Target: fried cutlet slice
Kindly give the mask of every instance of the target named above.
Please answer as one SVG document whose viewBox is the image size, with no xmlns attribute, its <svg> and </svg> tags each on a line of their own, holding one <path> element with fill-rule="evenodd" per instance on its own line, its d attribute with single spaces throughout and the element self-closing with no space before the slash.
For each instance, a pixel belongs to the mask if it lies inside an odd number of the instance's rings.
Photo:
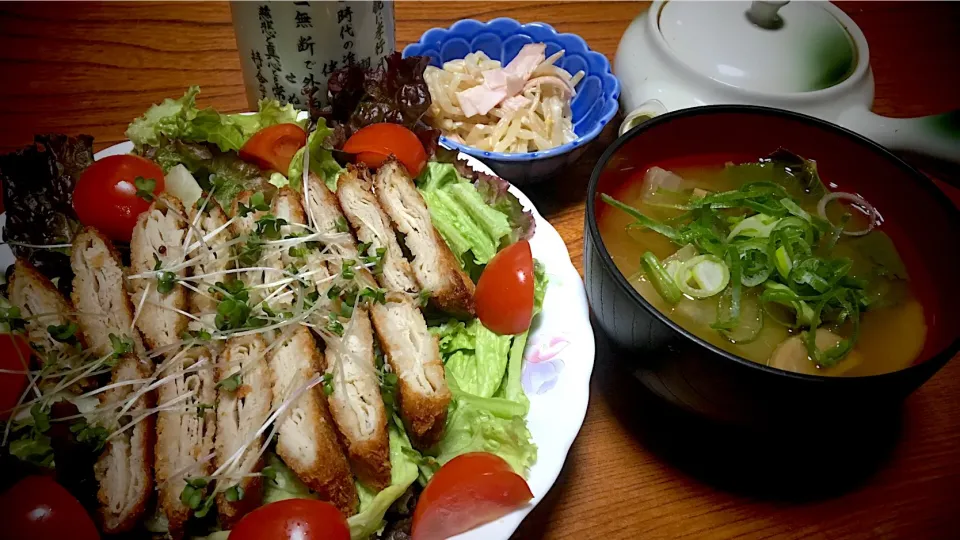
<svg viewBox="0 0 960 540">
<path fill-rule="evenodd" d="M 264 461 L 257 455 L 263 443 L 264 435 L 255 436 L 270 415 L 272 403 L 271 376 L 266 354 L 266 342 L 257 334 L 229 339 L 218 359 L 217 372 L 218 392 L 215 449 L 216 453 L 215 464 L 218 468 L 222 466 L 242 449 L 241 455 L 219 479 L 237 485 L 243 490 L 244 496 L 239 501 L 228 501 L 223 492 L 219 493 L 216 500 L 219 516 L 225 528 L 229 528 L 247 513 L 262 504 L 263 482 L 260 476 L 249 476 L 260 471 Z"/>
<path fill-rule="evenodd" d="M 431 301 L 439 310 L 458 315 L 472 317 L 475 311 L 473 294 L 475 287 L 472 281 L 463 271 L 453 253 L 433 225 L 427 205 L 403 166 L 391 158 L 380 167 L 374 177 L 374 186 L 377 198 L 381 206 L 399 232 L 404 235 L 405 243 L 413 256 L 411 265 L 421 289 L 429 291 Z"/>
<path fill-rule="evenodd" d="M 140 214 L 133 230 L 130 246 L 131 269 L 134 274 L 143 274 L 158 269 L 172 274 L 178 280 L 186 276 L 186 268 L 180 268 L 171 272 L 163 269 L 175 267 L 184 260 L 184 241 L 188 226 L 181 201 L 167 194 L 161 194 L 151 204 L 148 210 Z M 137 311 L 136 324 L 148 346 L 153 349 L 179 342 L 181 334 L 186 330 L 188 318 L 181 313 L 186 309 L 187 298 L 186 289 L 174 281 L 170 290 L 161 290 L 165 283 L 158 276 L 130 280 L 131 300 Z M 166 286 L 171 286 L 168 280 Z"/>
<path fill-rule="evenodd" d="M 73 307 L 48 278 L 37 270 L 29 262 L 18 259 L 14 264 L 14 269 L 8 287 L 11 302 L 20 309 L 21 316 L 26 322 L 26 330 L 30 341 L 35 347 L 39 346 L 44 352 L 65 352 L 74 345 L 62 340 L 55 339 L 50 330 L 51 326 L 66 328 L 77 323 Z M 74 342 L 82 348 L 86 343 L 83 334 L 78 326 L 72 335 Z"/>
<path fill-rule="evenodd" d="M 108 440 L 94 467 L 94 475 L 99 485 L 98 498 L 100 505 L 98 517 L 103 531 L 109 535 L 132 530 L 145 512 L 154 488 L 153 475 L 153 455 L 156 433 L 154 416 L 137 417 L 154 406 L 154 396 L 151 390 L 139 396 L 124 416 L 110 423 L 110 430 L 125 429 Z M 111 380 L 113 384 L 148 378 L 151 374 L 151 368 L 132 354 L 122 357 L 114 368 Z M 115 403 L 121 406 L 149 383 L 144 382 L 137 385 L 128 384 L 115 387 L 101 394 L 101 403 Z M 125 421 L 131 422 L 139 420 L 131 427 L 121 423 Z"/>
<path fill-rule="evenodd" d="M 215 356 L 208 347 L 194 347 L 159 366 L 156 375 L 157 379 L 171 377 L 158 389 L 159 403 L 167 403 L 185 395 L 192 395 L 189 399 L 182 401 L 176 410 L 167 410 L 159 412 L 157 420 L 157 439 L 155 453 L 155 471 L 158 493 L 158 503 L 169 523 L 169 533 L 173 539 L 183 538 L 185 525 L 193 510 L 182 503 L 180 497 L 188 478 L 208 476 L 212 471 L 213 463 L 202 459 L 213 451 L 216 426 L 216 413 L 214 409 L 217 397 Z"/>
<path fill-rule="evenodd" d="M 272 380 L 273 407 L 276 411 L 289 400 L 293 399 L 278 419 L 277 453 L 306 485 L 318 493 L 321 499 L 330 502 L 346 515 L 353 515 L 357 511 L 358 495 L 348 462 L 340 445 L 335 427 L 330 416 L 322 384 L 302 390 L 320 371 L 322 360 L 313 338 L 305 327 L 300 327 L 271 352 L 270 361 Z"/>
<path fill-rule="evenodd" d="M 71 266 L 74 273 L 72 301 L 77 313 L 77 321 L 91 351 L 101 357 L 114 353 L 110 335 L 132 340 L 135 352 L 139 357 L 146 353 L 140 334 L 133 325 L 134 312 L 124 285 L 126 276 L 119 254 L 110 241 L 94 228 L 86 227 L 74 240 L 71 252 Z"/>
<path fill-rule="evenodd" d="M 372 186 L 367 169 L 351 166 L 338 177 L 337 196 L 342 210 L 353 229 L 359 241 L 369 245 L 367 251 L 359 255 L 373 256 L 378 249 L 383 249 L 382 272 L 377 278 L 381 285 L 389 291 L 416 293 L 420 290 L 409 262 L 405 258 L 389 219 L 371 190 Z"/>
<path fill-rule="evenodd" d="M 446 381 L 437 338 L 429 332 L 424 317 L 411 298 L 405 295 L 388 295 L 385 304 L 372 304 L 371 316 L 387 360 L 399 381 L 400 412 L 414 445 L 420 448 L 429 448 L 439 440 L 445 427 L 447 408 L 452 397 Z"/>
</svg>

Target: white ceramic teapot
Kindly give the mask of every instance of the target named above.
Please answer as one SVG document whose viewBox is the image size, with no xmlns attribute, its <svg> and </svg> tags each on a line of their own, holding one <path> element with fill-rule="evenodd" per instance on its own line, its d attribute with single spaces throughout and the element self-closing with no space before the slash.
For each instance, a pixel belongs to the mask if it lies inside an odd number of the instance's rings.
<svg viewBox="0 0 960 540">
<path fill-rule="evenodd" d="M 859 28 L 843 11 L 828 2 L 699 2 L 659 0 L 632 22 L 621 39 L 613 66 L 622 86 L 621 103 L 625 116 L 620 133 L 649 118 L 668 111 L 709 104 L 755 104 L 791 110 L 822 118 L 857 132 L 893 150 L 907 151 L 960 164 L 960 111 L 919 118 L 901 119 L 883 117 L 870 112 L 874 94 L 874 80 L 869 64 L 868 44 Z"/>
</svg>

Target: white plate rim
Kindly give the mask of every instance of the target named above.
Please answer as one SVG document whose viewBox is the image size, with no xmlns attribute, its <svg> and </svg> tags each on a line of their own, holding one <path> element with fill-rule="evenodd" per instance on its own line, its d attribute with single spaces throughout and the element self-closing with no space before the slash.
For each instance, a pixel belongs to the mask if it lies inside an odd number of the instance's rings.
<svg viewBox="0 0 960 540">
<path fill-rule="evenodd" d="M 531 211 L 535 219 L 536 231 L 530 242 L 534 257 L 543 262 L 550 280 L 544 302 L 544 308 L 528 341 L 528 353 L 533 345 L 549 346 L 544 340 L 560 327 L 559 335 L 568 343 L 561 348 L 573 353 L 574 361 L 559 361 L 563 371 L 558 371 L 555 386 L 541 394 L 527 392 L 530 402 L 527 424 L 538 450 L 538 457 L 528 476 L 528 483 L 534 496 L 531 503 L 494 521 L 455 537 L 456 540 L 488 540 L 494 538 L 508 539 L 537 504 L 542 501 L 556 481 L 571 447 L 583 424 L 589 400 L 589 384 L 595 360 L 595 343 L 583 281 L 572 262 L 564 241 L 554 227 L 543 217 L 525 194 L 511 184 L 509 191 L 518 198 L 525 210 Z M 97 152 L 94 157 L 99 159 L 132 151 L 133 143 L 126 141 Z M 496 176 L 494 172 L 474 157 L 460 152 L 461 157 L 475 170 Z M 9 247 L 4 243 L 0 248 L 0 268 L 5 269 L 15 260 Z M 546 309 L 552 304 L 562 305 L 563 311 Z M 4 212 L 0 217 L 0 231 L 6 221 Z"/>
</svg>

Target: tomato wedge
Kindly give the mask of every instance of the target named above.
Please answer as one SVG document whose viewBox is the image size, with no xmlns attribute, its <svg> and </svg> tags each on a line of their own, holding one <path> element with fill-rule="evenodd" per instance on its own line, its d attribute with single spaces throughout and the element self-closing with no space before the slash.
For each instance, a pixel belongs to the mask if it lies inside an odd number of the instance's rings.
<svg viewBox="0 0 960 540">
<path fill-rule="evenodd" d="M 25 372 L 29 367 L 30 354 L 31 352 L 28 345 L 22 337 L 9 334 L 0 334 L 0 369 L 16 373 L 0 372 L 0 420 L 6 420 L 9 416 L 27 385 L 27 376 Z"/>
<path fill-rule="evenodd" d="M 28 476 L 20 481 L 0 496 L 0 522 L 3 528 L 3 537 L 12 540 L 53 539 L 96 540 L 101 537 L 93 521 L 79 502 L 69 491 L 48 476 Z"/>
<path fill-rule="evenodd" d="M 499 334 L 518 334 L 528 329 L 531 323 L 534 304 L 534 267 L 531 249 L 528 241 L 521 240 L 501 250 L 488 264 L 481 275 L 476 287 L 475 296 L 477 316 L 485 327 Z"/>
<path fill-rule="evenodd" d="M 256 509 L 245 516 L 239 522 L 230 532 L 229 540 L 350 540 L 350 534 L 346 519 L 336 507 L 326 502 L 308 499 L 289 499 L 271 503 Z"/>
<path fill-rule="evenodd" d="M 164 175 L 162 169 L 155 163 L 143 157 L 132 155 L 114 155 L 98 160 L 85 169 L 79 178 L 73 194 L 73 207 L 78 217 L 83 224 L 94 227 L 113 240 L 127 242 L 131 239 L 132 231 L 140 214 L 149 208 L 148 194 L 156 195 L 164 190 Z M 137 185 L 137 178 L 142 178 L 140 186 Z M 152 186 L 150 190 L 142 189 Z M 139 196 L 137 190 L 142 190 Z"/>
<path fill-rule="evenodd" d="M 239 156 L 242 160 L 254 163 L 264 170 L 273 170 L 285 175 L 288 173 L 291 160 L 300 148 L 306 145 L 307 134 L 298 124 L 284 123 L 263 128 L 252 136 L 239 151 Z"/>
<path fill-rule="evenodd" d="M 342 150 L 352 154 L 357 154 L 356 161 L 372 168 L 377 168 L 392 155 L 404 165 L 410 175 L 414 177 L 418 176 L 426 164 L 427 160 L 426 151 L 415 133 L 402 125 L 390 123 L 380 123 L 367 126 L 354 133 L 345 143 Z"/>
<path fill-rule="evenodd" d="M 513 471 L 507 462 L 494 454 L 478 452 L 461 455 L 451 460 L 437 471 L 425 488 L 417 502 L 412 523 L 412 540 L 438 540 L 450 537 L 496 519 L 520 507 L 533 498 L 532 492 L 524 479 Z"/>
</svg>

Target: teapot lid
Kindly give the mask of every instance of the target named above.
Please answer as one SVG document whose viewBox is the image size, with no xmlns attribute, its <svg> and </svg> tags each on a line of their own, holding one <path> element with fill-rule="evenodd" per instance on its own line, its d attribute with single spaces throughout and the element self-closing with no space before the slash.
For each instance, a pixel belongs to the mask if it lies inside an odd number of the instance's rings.
<svg viewBox="0 0 960 540">
<path fill-rule="evenodd" d="M 685 63 L 700 73 L 720 82 L 743 89 L 769 93 L 798 93 L 825 89 L 840 83 L 853 73 L 858 61 L 855 43 L 842 23 L 822 5 L 828 2 L 760 2 L 696 2 L 668 1 L 659 12 L 658 27 L 668 47 Z"/>
</svg>

